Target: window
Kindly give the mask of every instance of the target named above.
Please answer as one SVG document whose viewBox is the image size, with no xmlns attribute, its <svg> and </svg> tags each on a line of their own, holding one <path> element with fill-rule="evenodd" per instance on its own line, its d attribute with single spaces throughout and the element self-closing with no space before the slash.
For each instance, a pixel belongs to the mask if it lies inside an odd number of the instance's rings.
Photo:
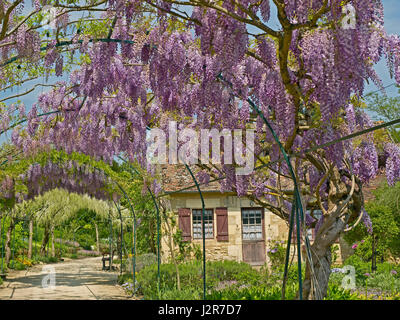
<svg viewBox="0 0 400 320">
<path fill-rule="evenodd" d="M 242 209 L 243 236 L 243 240 L 262 240 L 263 238 L 262 227 L 262 211 L 259 209 Z"/>
<path fill-rule="evenodd" d="M 196 239 L 202 238 L 202 209 L 194 209 L 192 210 L 193 220 L 193 238 Z M 212 238 L 214 237 L 213 232 L 213 210 L 211 209 L 205 209 L 204 215 L 205 233 L 205 238 Z"/>
</svg>

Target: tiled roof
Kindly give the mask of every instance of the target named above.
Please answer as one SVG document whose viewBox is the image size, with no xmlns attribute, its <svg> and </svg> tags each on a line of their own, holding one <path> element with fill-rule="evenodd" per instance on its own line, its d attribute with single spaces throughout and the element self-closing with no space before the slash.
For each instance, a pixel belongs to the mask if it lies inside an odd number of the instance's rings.
<svg viewBox="0 0 400 320">
<path fill-rule="evenodd" d="M 182 192 L 197 192 L 197 189 L 193 180 L 191 176 L 185 166 L 181 164 L 173 165 L 170 164 L 161 166 L 161 172 L 163 188 L 164 192 L 175 192 L 185 188 Z M 220 185 L 218 181 L 213 181 L 215 182 L 211 182 L 207 185 L 204 184 L 200 185 L 201 191 L 209 192 L 212 191 L 220 191 Z M 190 166 L 190 168 L 193 172 L 197 180 L 196 173 L 200 170 L 195 166 Z M 212 178 L 209 179 L 212 180 Z"/>
</svg>

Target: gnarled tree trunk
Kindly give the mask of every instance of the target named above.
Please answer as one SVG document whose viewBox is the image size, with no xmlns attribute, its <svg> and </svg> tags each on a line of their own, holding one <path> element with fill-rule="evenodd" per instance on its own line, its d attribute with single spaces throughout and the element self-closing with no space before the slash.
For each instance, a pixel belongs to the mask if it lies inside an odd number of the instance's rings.
<svg viewBox="0 0 400 320">
<path fill-rule="evenodd" d="M 303 299 L 323 299 L 327 294 L 328 284 L 331 271 L 331 246 L 327 247 L 315 247 L 312 244 L 311 248 L 314 274 L 317 281 L 313 283 L 316 288 L 312 291 L 311 270 L 310 265 L 307 260 L 305 278 L 303 285 Z"/>
<path fill-rule="evenodd" d="M 317 232 L 314 242 L 310 247 L 311 250 L 312 264 L 307 260 L 306 272 L 303 289 L 303 298 L 320 300 L 327 296 L 327 292 L 332 260 L 331 251 L 332 246 L 335 242 L 345 230 L 348 223 L 356 215 L 358 217 L 362 209 L 363 203 L 362 187 L 360 181 L 354 178 L 351 185 L 344 183 L 342 179 L 342 172 L 334 169 L 330 176 L 328 192 L 328 201 L 326 210 L 324 210 L 323 222 Z"/>
</svg>

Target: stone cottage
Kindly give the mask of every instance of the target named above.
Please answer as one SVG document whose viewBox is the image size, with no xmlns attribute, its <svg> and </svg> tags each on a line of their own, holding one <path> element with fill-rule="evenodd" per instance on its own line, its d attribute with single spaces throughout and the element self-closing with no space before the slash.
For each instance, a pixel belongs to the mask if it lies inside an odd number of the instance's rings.
<svg viewBox="0 0 400 320">
<path fill-rule="evenodd" d="M 284 221 L 266 209 L 256 205 L 250 200 L 244 197 L 239 197 L 233 192 L 221 193 L 218 182 L 211 182 L 207 185 L 202 185 L 201 188 L 205 204 L 205 230 L 206 238 L 205 243 L 207 260 L 222 260 L 226 259 L 245 262 L 255 266 L 264 265 L 268 260 L 267 250 L 271 248 L 274 241 L 287 241 L 288 227 Z M 169 200 L 171 208 L 177 216 L 178 226 L 182 231 L 183 240 L 199 244 L 202 248 L 202 205 L 200 197 L 192 179 L 183 165 L 165 165 L 161 169 L 164 192 L 169 194 Z M 163 238 L 161 242 L 164 260 L 169 257 L 169 248 L 167 244 L 167 239 Z M 310 233 L 311 239 L 314 234 Z"/>
</svg>

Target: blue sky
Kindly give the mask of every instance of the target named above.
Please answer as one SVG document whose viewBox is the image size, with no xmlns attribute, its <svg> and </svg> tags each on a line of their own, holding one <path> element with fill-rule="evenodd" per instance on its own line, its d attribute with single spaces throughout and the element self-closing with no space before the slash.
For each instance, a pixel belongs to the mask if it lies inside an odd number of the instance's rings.
<svg viewBox="0 0 400 320">
<path fill-rule="evenodd" d="M 400 34 L 400 0 L 383 0 L 384 10 L 385 17 L 384 18 L 386 32 L 390 34 Z M 394 79 L 390 79 L 389 73 L 386 64 L 386 60 L 382 60 L 376 65 L 375 69 L 381 78 L 383 82 L 384 86 L 388 85 L 394 82 Z M 393 86 L 385 90 L 389 96 L 396 96 L 398 93 L 396 88 Z M 376 86 L 372 84 L 368 84 L 365 91 L 367 93 L 371 91 L 377 90 Z"/>
<path fill-rule="evenodd" d="M 400 0 L 383 0 L 385 19 L 385 28 L 388 33 L 400 34 Z M 31 88 L 36 84 L 44 83 L 46 81 L 42 78 L 27 83 L 17 88 L 14 88 L 12 92 L 9 90 L 0 92 L 0 100 L 5 97 L 18 93 L 21 93 Z M 386 61 L 384 59 L 378 63 L 375 68 L 382 81 L 385 86 L 392 84 L 394 80 L 390 78 L 386 65 Z M 31 105 L 36 101 L 39 94 L 44 91 L 48 90 L 48 88 L 39 86 L 31 93 L 23 97 L 19 98 L 25 104 L 27 109 L 30 109 Z M 269 24 L 273 29 L 278 29 L 278 25 L 275 10 L 271 14 L 271 20 Z M 59 80 L 68 80 L 69 73 L 65 73 L 62 77 L 49 77 L 49 83 Z M 398 93 L 396 88 L 393 86 L 385 90 L 389 96 L 396 96 Z M 365 94 L 378 89 L 373 83 L 367 84 L 366 83 Z M 18 99 L 12 99 L 6 101 L 7 104 L 14 102 Z M 30 10 L 30 1 L 26 1 L 28 6 L 25 10 Z M 5 140 L 4 134 L 0 139 L 0 144 Z M 8 136 L 10 136 L 9 132 Z"/>
</svg>

